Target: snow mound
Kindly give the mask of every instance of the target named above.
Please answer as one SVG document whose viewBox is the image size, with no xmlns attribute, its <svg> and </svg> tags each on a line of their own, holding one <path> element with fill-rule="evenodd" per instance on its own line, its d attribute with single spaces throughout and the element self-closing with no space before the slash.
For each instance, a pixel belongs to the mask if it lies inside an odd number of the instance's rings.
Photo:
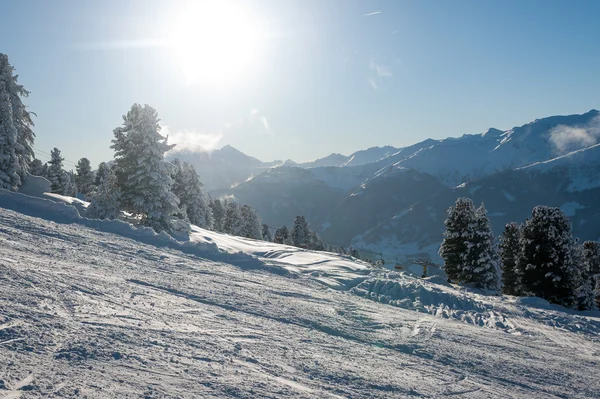
<svg viewBox="0 0 600 399">
<path fill-rule="evenodd" d="M 439 317 L 458 320 L 470 324 L 482 327 L 499 329 L 508 332 L 517 332 L 516 327 L 507 317 L 495 310 L 492 305 L 475 300 L 473 294 L 464 294 L 451 287 L 431 283 L 406 276 L 400 273 L 392 272 L 379 277 L 370 278 L 362 282 L 351 290 L 354 294 L 394 306 L 429 314 Z"/>
</svg>

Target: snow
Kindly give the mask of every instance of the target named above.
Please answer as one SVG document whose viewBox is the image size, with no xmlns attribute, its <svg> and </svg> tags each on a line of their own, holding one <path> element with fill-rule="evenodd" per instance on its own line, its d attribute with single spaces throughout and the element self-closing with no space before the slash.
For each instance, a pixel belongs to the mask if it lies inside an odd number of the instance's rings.
<svg viewBox="0 0 600 399">
<path fill-rule="evenodd" d="M 600 312 L 574 312 L 538 299 L 494 296 L 452 287 L 439 278 L 418 279 L 399 273 L 377 270 L 351 258 L 224 235 L 193 227 L 188 241 L 180 242 L 146 228 L 136 229 L 120 221 L 100 221 L 81 218 L 75 207 L 50 200 L 0 190 L 0 395 L 6 398 L 86 397 L 91 398 L 255 398 L 390 398 L 423 397 L 504 398 L 595 397 L 600 390 L 597 373 L 600 356 Z"/>
</svg>

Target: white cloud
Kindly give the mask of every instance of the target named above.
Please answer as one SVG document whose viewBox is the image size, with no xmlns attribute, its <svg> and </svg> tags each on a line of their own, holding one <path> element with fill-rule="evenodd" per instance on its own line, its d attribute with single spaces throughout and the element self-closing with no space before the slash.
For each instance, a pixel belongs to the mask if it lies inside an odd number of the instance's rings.
<svg viewBox="0 0 600 399">
<path fill-rule="evenodd" d="M 559 125 L 550 130 L 550 140 L 559 154 L 563 154 L 572 151 L 591 146 L 598 143 L 600 138 L 600 117 L 596 117 L 586 125 L 581 127 L 575 127 L 563 125 Z"/>
<path fill-rule="evenodd" d="M 376 12 L 367 13 L 362 15 L 363 17 L 367 17 L 377 15 L 383 13 L 380 11 L 374 11 Z"/>
<path fill-rule="evenodd" d="M 215 149 L 223 137 L 223 133 L 203 133 L 192 130 L 188 130 L 171 132 L 168 126 L 162 126 L 161 134 L 165 136 L 168 135 L 169 137 L 168 143 L 177 145 L 170 151 L 175 152 L 189 151 L 194 152 L 209 152 Z"/>
<path fill-rule="evenodd" d="M 265 129 L 270 130 L 270 128 L 267 120 L 265 116 L 262 116 L 260 119 L 262 123 L 265 128 Z"/>
<path fill-rule="evenodd" d="M 390 67 L 386 65 L 379 63 L 372 57 L 369 61 L 369 73 L 367 81 L 372 88 L 377 91 L 381 88 L 381 80 L 393 77 L 392 76 L 392 71 Z"/>
</svg>

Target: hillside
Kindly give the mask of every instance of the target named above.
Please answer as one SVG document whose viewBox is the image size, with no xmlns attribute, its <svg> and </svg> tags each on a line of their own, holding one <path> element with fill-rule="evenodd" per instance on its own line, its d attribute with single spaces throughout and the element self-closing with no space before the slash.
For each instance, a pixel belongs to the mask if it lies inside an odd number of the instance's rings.
<svg viewBox="0 0 600 399">
<path fill-rule="evenodd" d="M 597 369 L 600 358 L 600 314 L 577 314 L 535 298 L 494 297 L 461 291 L 437 283 L 440 279 L 417 279 L 408 275 L 377 270 L 350 258 L 228 236 L 195 228 L 187 241 L 180 242 L 144 229 L 135 229 L 121 222 L 104 222 L 81 218 L 74 207 L 0 190 L 0 240 L 3 250 L 0 260 L 0 393 L 6 398 L 88 397 L 185 398 L 268 398 L 381 398 L 428 397 L 547 398 L 552 397 L 591 398 L 600 390 Z"/>
</svg>

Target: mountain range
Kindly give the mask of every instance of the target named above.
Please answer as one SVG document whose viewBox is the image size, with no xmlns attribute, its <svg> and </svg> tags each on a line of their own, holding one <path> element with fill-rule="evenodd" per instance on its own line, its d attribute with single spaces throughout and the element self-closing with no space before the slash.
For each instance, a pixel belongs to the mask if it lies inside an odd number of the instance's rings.
<svg viewBox="0 0 600 399">
<path fill-rule="evenodd" d="M 458 138 L 428 139 L 407 147 L 397 148 L 390 146 L 369 148 L 347 156 L 335 153 L 312 162 L 302 163 L 283 161 L 263 162 L 228 146 L 210 153 L 178 153 L 174 155 L 195 165 L 207 189 L 213 197 L 232 196 L 239 202 L 253 206 L 269 226 L 291 225 L 296 215 L 305 215 L 312 227 L 328 242 L 343 245 L 352 245 L 375 256 L 380 253 L 388 259 L 422 256 L 435 258 L 441 241 L 447 209 L 459 197 L 470 197 L 478 204 L 483 202 L 487 208 L 495 233 L 500 234 L 508 221 L 523 222 L 535 205 L 559 206 L 571 219 L 575 236 L 581 239 L 599 239 L 600 232 L 600 147 L 597 143 L 600 136 L 600 114 L 596 109 L 583 114 L 547 117 L 504 131 L 493 128 L 479 134 L 466 134 Z"/>
</svg>

